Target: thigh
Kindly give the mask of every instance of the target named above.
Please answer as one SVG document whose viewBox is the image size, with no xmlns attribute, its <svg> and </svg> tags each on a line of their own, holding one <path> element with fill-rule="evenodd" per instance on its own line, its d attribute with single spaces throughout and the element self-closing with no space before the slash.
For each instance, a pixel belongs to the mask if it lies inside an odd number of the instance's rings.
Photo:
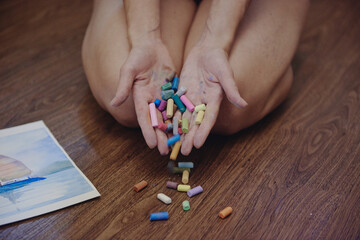
<svg viewBox="0 0 360 240">
<path fill-rule="evenodd" d="M 231 104 L 225 97 L 221 105 L 219 116 L 214 128 L 215 132 L 228 134 L 236 132 L 254 123 L 263 117 L 281 103 L 286 97 L 292 82 L 292 72 L 290 63 L 296 49 L 298 41 L 308 5 L 308 1 L 266 0 L 253 0 L 251 3 L 247 12 L 238 28 L 232 47 L 229 54 L 229 60 L 233 70 L 236 83 L 241 95 L 249 104 L 245 109 L 238 109 Z M 187 54 L 199 39 L 206 22 L 212 0 L 208 0 L 201 3 L 188 37 L 185 52 Z"/>
<path fill-rule="evenodd" d="M 110 106 L 110 102 L 115 95 L 119 79 L 119 72 L 121 67 L 124 63 L 131 49 L 128 39 L 127 31 L 126 16 L 122 0 L 105 0 L 103 1 L 95 1 L 93 13 L 84 39 L 82 53 L 83 63 L 85 71 L 89 84 L 94 96 L 100 105 L 114 116 L 118 122 L 126 126 L 138 126 L 132 96 L 129 97 L 124 104 L 116 108 Z M 165 0 L 161 2 L 161 24 L 160 22 L 162 38 L 169 51 L 171 56 L 178 71 L 180 71 L 186 38 L 196 7 L 193 1 L 189 0 L 177 1 L 179 0 Z"/>
</svg>

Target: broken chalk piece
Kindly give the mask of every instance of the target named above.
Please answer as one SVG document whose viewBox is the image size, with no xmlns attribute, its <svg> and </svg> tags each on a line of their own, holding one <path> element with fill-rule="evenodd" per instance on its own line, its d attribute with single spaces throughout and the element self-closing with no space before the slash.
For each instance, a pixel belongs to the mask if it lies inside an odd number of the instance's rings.
<svg viewBox="0 0 360 240">
<path fill-rule="evenodd" d="M 187 190 L 187 195 L 190 197 L 192 197 L 196 195 L 201 193 L 202 191 L 203 193 L 203 188 L 200 186 L 198 186 L 194 188 L 188 191 Z"/>
<path fill-rule="evenodd" d="M 186 192 L 191 189 L 191 186 L 190 185 L 186 185 L 180 184 L 177 186 L 177 190 L 182 192 Z"/>
<path fill-rule="evenodd" d="M 170 204 L 172 202 L 171 198 L 166 195 L 162 193 L 158 193 L 160 194 L 157 194 L 157 197 L 158 199 L 166 204 Z"/>
<path fill-rule="evenodd" d="M 137 192 L 138 192 L 147 186 L 148 183 L 144 180 L 134 185 L 133 189 Z"/>
<path fill-rule="evenodd" d="M 178 167 L 190 168 L 194 168 L 194 163 L 192 162 L 178 162 Z"/>
<path fill-rule="evenodd" d="M 190 210 L 190 204 L 188 200 L 186 200 L 182 202 L 183 210 L 187 211 Z"/>
<path fill-rule="evenodd" d="M 175 161 L 177 158 L 181 145 L 182 144 L 181 141 L 177 141 L 179 142 L 176 142 L 174 146 L 170 155 L 170 159 Z"/>
<path fill-rule="evenodd" d="M 170 217 L 169 216 L 168 212 L 158 212 L 156 213 L 151 213 L 150 217 L 150 221 L 165 220 L 166 220 Z"/>
<path fill-rule="evenodd" d="M 219 217 L 223 219 L 225 218 L 232 213 L 233 209 L 230 207 L 226 207 L 226 208 L 221 211 L 220 210 Z"/>
<path fill-rule="evenodd" d="M 167 181 L 166 186 L 167 188 L 176 189 L 177 189 L 177 187 L 179 184 L 177 182 Z"/>
<path fill-rule="evenodd" d="M 154 103 L 150 103 L 149 106 L 151 121 L 153 127 L 157 127 L 158 126 L 158 122 L 156 110 L 155 105 Z"/>
</svg>

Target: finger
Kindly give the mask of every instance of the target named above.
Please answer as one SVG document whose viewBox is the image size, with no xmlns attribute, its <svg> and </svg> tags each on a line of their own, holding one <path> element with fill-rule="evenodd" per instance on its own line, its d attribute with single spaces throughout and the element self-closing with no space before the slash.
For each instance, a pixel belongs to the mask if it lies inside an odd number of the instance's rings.
<svg viewBox="0 0 360 240">
<path fill-rule="evenodd" d="M 145 100 L 138 100 L 140 101 L 135 101 L 135 109 L 137 116 L 138 122 L 145 140 L 147 144 L 151 149 L 155 147 L 157 144 L 157 136 L 156 136 L 154 128 L 152 126 L 150 118 L 149 107 L 148 102 Z M 135 99 L 137 99 L 136 97 L 135 95 Z"/>
<path fill-rule="evenodd" d="M 162 130 L 158 128 L 155 128 L 155 132 L 157 137 L 157 141 L 158 149 L 161 155 L 167 155 L 169 151 L 169 149 L 167 145 L 167 134 Z M 162 116 L 161 112 L 157 110 L 158 123 L 163 122 Z"/>
<path fill-rule="evenodd" d="M 115 97 L 112 100 L 110 104 L 115 107 L 120 106 L 128 97 L 130 93 L 134 80 L 135 76 L 134 71 L 130 68 L 125 65 L 121 68 L 120 73 L 119 82 Z"/>
<path fill-rule="evenodd" d="M 194 116 L 197 116 L 193 113 L 191 113 L 187 110 L 186 110 L 182 118 L 188 118 L 189 120 L 189 132 L 185 134 L 183 144 L 182 142 L 181 151 L 182 155 L 186 155 L 185 156 L 189 155 L 192 149 L 194 140 L 194 137 L 198 127 L 199 126 L 195 125 L 195 120 Z"/>
<path fill-rule="evenodd" d="M 175 112 L 173 119 L 173 126 L 175 125 L 174 120 L 175 119 L 177 118 L 178 120 L 178 125 L 177 123 L 178 127 L 176 131 L 175 132 L 173 127 L 173 134 L 177 132 L 178 133 L 179 133 L 178 129 L 180 128 L 181 124 L 180 125 L 179 120 L 181 120 L 181 113 L 179 110 Z"/>
<path fill-rule="evenodd" d="M 161 130 L 157 128 L 155 130 L 157 138 L 157 144 L 159 152 L 162 155 L 167 155 L 169 152 L 169 147 L 167 145 L 167 137 L 166 133 Z"/>
<path fill-rule="evenodd" d="M 234 78 L 233 72 L 229 63 L 227 62 L 226 66 L 225 64 L 225 69 L 217 76 L 220 83 L 229 101 L 234 105 L 239 108 L 243 108 L 247 106 L 248 104 L 240 95 L 236 84 Z"/>
<path fill-rule="evenodd" d="M 209 102 L 206 106 L 205 115 L 203 120 L 199 126 L 197 130 L 196 134 L 194 137 L 194 147 L 199 148 L 203 145 L 207 138 L 217 119 L 217 118 L 219 111 L 220 106 L 220 102 L 216 102 L 212 101 L 213 102 Z"/>
</svg>

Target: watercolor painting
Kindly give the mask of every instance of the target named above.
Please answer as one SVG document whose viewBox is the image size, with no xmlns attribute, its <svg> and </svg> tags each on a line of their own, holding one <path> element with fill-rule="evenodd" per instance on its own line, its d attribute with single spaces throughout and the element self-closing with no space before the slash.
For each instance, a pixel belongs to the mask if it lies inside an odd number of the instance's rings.
<svg viewBox="0 0 360 240">
<path fill-rule="evenodd" d="M 0 225 L 2 225 L 50 212 L 93 198 L 100 196 L 99 192 L 78 168 L 62 148 L 42 121 L 38 121 L 16 127 L 0 130 Z"/>
</svg>

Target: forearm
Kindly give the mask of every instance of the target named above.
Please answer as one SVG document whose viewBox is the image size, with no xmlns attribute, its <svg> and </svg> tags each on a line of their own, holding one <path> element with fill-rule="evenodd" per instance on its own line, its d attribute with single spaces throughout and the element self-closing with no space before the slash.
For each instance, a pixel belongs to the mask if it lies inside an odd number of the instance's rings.
<svg viewBox="0 0 360 240">
<path fill-rule="evenodd" d="M 159 40 L 161 35 L 160 32 L 160 0 L 125 0 L 124 3 L 126 12 L 128 29 L 129 40 L 132 46 L 141 44 L 145 43 L 150 43 Z"/>
<path fill-rule="evenodd" d="M 231 46 L 236 33 L 237 28 L 240 22 L 243 17 L 250 2 L 250 0 L 213 0 L 211 6 L 208 18 L 201 38 L 199 43 L 208 46 L 215 47 L 219 47 L 223 49 L 228 52 Z"/>
</svg>

